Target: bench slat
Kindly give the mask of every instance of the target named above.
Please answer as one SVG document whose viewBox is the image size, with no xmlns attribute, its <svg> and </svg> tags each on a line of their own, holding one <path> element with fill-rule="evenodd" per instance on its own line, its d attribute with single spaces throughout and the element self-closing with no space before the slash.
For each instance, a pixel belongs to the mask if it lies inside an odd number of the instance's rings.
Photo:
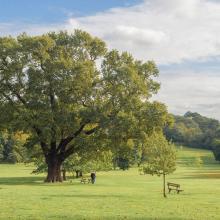
<svg viewBox="0 0 220 220">
<path fill-rule="evenodd" d="M 169 192 L 169 193 L 173 190 L 175 190 L 179 195 L 179 191 L 180 192 L 184 190 L 180 189 L 180 184 L 173 183 L 169 183 L 169 181 L 167 184 Z"/>
<path fill-rule="evenodd" d="M 171 183 L 167 183 L 168 186 L 180 187 L 180 184 Z"/>
</svg>

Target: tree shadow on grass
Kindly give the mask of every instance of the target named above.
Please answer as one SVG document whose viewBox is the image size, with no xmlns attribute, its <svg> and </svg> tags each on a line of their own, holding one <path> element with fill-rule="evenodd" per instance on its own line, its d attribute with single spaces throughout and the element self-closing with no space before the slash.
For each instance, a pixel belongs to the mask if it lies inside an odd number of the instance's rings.
<svg viewBox="0 0 220 220">
<path fill-rule="evenodd" d="M 114 216 L 99 216 L 93 217 L 77 215 L 74 215 L 74 219 L 75 220 L 83 220 L 81 219 L 92 220 L 102 219 L 105 220 L 113 220 L 111 219 L 120 220 L 124 219 L 127 220 L 186 220 L 186 218 L 184 218 L 178 217 L 180 218 L 174 217 L 149 217 L 145 216 L 141 217 L 137 217 L 133 216 L 131 217 L 124 215 L 119 215 L 112 217 Z M 69 217 L 66 215 L 62 215 L 56 216 L 58 215 L 52 217 L 54 217 L 55 218 L 68 220 L 72 220 L 73 218 L 73 217 Z"/>
<path fill-rule="evenodd" d="M 28 177 L 0 177 L 0 186 L 3 185 L 30 185 L 47 186 L 58 186 L 58 184 L 62 184 L 62 186 L 70 186 L 78 184 L 79 185 L 85 185 L 80 183 L 80 179 L 74 179 L 70 177 L 69 176 L 68 181 L 65 181 L 61 183 L 58 182 L 54 183 L 45 183 L 44 181 L 45 177 L 41 176 L 32 176 Z"/>
<path fill-rule="evenodd" d="M 35 176 L 33 177 L 0 177 L 0 185 L 40 185 L 44 183 L 43 181 L 44 179 L 43 177 L 39 177 Z"/>
<path fill-rule="evenodd" d="M 219 179 L 220 181 L 220 172 L 216 172 L 204 171 L 199 171 L 201 172 L 190 174 L 192 175 L 187 175 L 180 178 L 178 179 Z"/>
<path fill-rule="evenodd" d="M 99 199 L 112 198 L 117 198 L 119 199 L 124 197 L 128 198 L 130 196 L 126 195 L 110 194 L 80 194 L 74 193 L 76 194 L 66 194 L 48 195 L 48 196 L 43 198 L 44 200 L 54 198 L 52 197 L 59 198 L 76 198 L 93 199 L 97 199 L 101 198 Z"/>
</svg>

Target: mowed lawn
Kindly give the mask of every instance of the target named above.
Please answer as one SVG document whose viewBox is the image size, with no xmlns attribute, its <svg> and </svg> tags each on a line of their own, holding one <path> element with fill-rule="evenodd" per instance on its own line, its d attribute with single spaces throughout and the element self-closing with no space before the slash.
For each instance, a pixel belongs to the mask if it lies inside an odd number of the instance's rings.
<svg viewBox="0 0 220 220">
<path fill-rule="evenodd" d="M 60 219 L 92 219 L 96 220 L 101 219 L 163 219 L 184 220 L 188 219 L 203 220 L 211 220 L 216 219 L 220 220 L 220 165 L 215 162 L 211 152 L 184 148 L 178 150 L 178 166 L 176 172 L 172 175 L 168 176 L 167 181 L 179 183 L 184 191 L 178 195 L 174 192 L 168 195 L 165 200 L 162 196 L 162 179 L 156 176 L 140 175 L 135 167 L 128 171 L 120 171 L 102 172 L 97 174 L 97 181 L 96 185 L 80 184 L 80 180 L 74 179 L 64 183 L 50 184 L 43 183 L 43 175 L 37 176 L 31 174 L 32 167 L 21 164 L 17 165 L 0 165 L 0 220 L 17 219 L 25 220 L 27 219 L 38 220 L 49 219 L 53 220 Z M 202 166 L 198 163 L 203 161 Z"/>
</svg>

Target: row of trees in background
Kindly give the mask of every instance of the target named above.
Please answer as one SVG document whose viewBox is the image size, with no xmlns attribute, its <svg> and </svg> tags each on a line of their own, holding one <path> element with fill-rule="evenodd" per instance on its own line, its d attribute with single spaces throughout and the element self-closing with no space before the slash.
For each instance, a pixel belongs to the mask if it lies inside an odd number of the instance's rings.
<svg viewBox="0 0 220 220">
<path fill-rule="evenodd" d="M 115 50 L 108 51 L 105 44 L 102 40 L 92 36 L 85 32 L 77 30 L 71 35 L 66 32 L 50 33 L 40 36 L 30 36 L 23 34 L 15 38 L 11 37 L 0 37 L 0 111 L 8 114 L 0 114 L 0 125 L 3 131 L 11 129 L 15 134 L 19 132 L 27 134 L 25 146 L 31 154 L 26 156 L 35 161 L 39 169 L 45 167 L 47 172 L 46 182 L 62 181 L 62 171 L 78 164 L 86 166 L 90 161 L 94 162 L 98 157 L 101 164 L 112 153 L 114 165 L 126 169 L 135 161 L 143 161 L 145 157 L 144 153 L 144 143 L 154 132 L 159 133 L 172 121 L 164 104 L 157 102 L 149 102 L 150 97 L 158 91 L 159 85 L 154 79 L 158 74 L 158 70 L 153 61 L 143 62 L 135 59 L 129 54 L 125 52 L 121 53 Z M 3 142 L 4 150 L 6 145 Z"/>
<path fill-rule="evenodd" d="M 206 117 L 203 116 L 197 113 L 188 112 L 183 116 L 173 116 L 174 118 L 174 125 L 171 127 L 166 127 L 164 130 L 165 135 L 167 139 L 172 141 L 175 143 L 187 146 L 196 148 L 209 149 L 213 151 L 216 160 L 220 161 L 220 124 L 218 120 L 213 119 Z"/>
<path fill-rule="evenodd" d="M 14 132 L 10 130 L 4 130 L 0 132 L 0 163 L 11 163 L 24 162 L 26 155 L 26 150 L 24 144 L 25 144 L 26 136 L 20 132 Z"/>
</svg>

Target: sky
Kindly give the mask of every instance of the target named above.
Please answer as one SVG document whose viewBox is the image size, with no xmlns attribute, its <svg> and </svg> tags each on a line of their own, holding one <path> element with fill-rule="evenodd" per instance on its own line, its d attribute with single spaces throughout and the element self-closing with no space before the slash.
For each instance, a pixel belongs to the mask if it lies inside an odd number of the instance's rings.
<svg viewBox="0 0 220 220">
<path fill-rule="evenodd" d="M 161 83 L 161 88 L 158 94 L 152 98 L 161 101 L 165 103 L 171 113 L 183 115 L 186 111 L 193 111 L 209 117 L 215 118 L 220 120 L 220 0 L 80 0 L 0 0 L 0 36 L 10 35 L 15 36 L 23 32 L 33 35 L 41 34 L 50 31 L 66 30 L 70 32 L 77 28 L 82 29 L 105 40 L 110 50 L 115 48 L 121 51 L 127 51 L 133 54 L 135 58 L 145 61 L 150 60 L 154 60 L 158 66 L 161 74 L 157 80 Z"/>
</svg>

